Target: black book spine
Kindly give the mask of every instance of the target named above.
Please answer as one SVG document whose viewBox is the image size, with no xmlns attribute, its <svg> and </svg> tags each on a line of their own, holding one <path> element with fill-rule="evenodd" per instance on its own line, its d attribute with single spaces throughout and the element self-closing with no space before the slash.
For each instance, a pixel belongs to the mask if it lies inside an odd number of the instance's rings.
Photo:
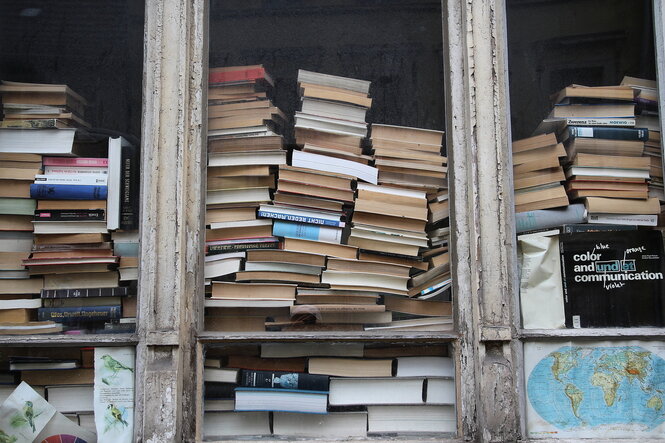
<svg viewBox="0 0 665 443">
<path fill-rule="evenodd" d="M 39 220 L 68 221 L 105 221 L 105 211 L 101 209 L 97 210 L 35 210 L 35 219 Z"/>
<path fill-rule="evenodd" d="M 564 254 L 565 250 L 565 246 L 560 236 L 559 246 L 560 262 L 561 269 L 562 287 L 564 310 L 565 322 L 566 328 L 572 328 L 572 316 L 567 284 L 566 271 L 565 255 Z"/>
<path fill-rule="evenodd" d="M 237 386 L 236 384 L 211 382 L 206 382 L 204 385 L 204 398 L 209 399 L 229 399 L 234 398 L 234 390 Z"/>
<path fill-rule="evenodd" d="M 76 298 L 99 297 L 126 296 L 129 295 L 129 287 L 114 287 L 110 288 L 92 288 L 70 289 L 41 289 L 41 298 Z"/>
<path fill-rule="evenodd" d="M 207 254 L 212 255 L 233 252 L 245 251 L 251 249 L 278 249 L 279 242 L 254 242 L 250 243 L 227 244 L 221 245 L 211 245 L 207 246 Z"/>
<path fill-rule="evenodd" d="M 138 229 L 139 195 L 139 177 L 137 148 L 132 145 L 124 145 L 122 148 L 121 159 L 120 200 L 120 229 L 125 230 L 133 230 Z"/>
<path fill-rule="evenodd" d="M 603 224 L 585 223 L 583 224 L 571 224 L 563 225 L 563 233 L 589 232 L 621 231 L 637 230 L 637 225 L 619 225 Z"/>
<path fill-rule="evenodd" d="M 275 371 L 243 370 L 241 372 L 240 385 L 244 387 L 263 388 L 275 388 L 304 390 L 321 391 L 329 391 L 329 377 L 324 375 Z"/>
<path fill-rule="evenodd" d="M 568 126 L 569 137 L 570 139 L 579 138 L 591 138 L 617 140 L 624 140 L 647 141 L 649 137 L 649 132 L 647 128 L 633 128 L 611 127 L 592 127 Z"/>
</svg>

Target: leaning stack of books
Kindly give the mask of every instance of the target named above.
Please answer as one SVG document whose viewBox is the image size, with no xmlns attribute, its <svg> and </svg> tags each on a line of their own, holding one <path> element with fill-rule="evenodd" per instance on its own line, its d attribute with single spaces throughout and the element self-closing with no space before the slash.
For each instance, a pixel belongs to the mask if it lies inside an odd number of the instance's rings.
<svg viewBox="0 0 665 443">
<path fill-rule="evenodd" d="M 454 410 L 455 400 L 454 366 L 444 346 L 410 346 L 406 348 L 343 343 L 328 344 L 314 343 L 287 344 L 275 343 L 256 347 L 228 348 L 221 354 L 207 353 L 205 361 L 204 438 L 251 435 L 341 438 L 357 438 L 395 432 L 428 433 L 454 433 L 456 428 Z"/>
<path fill-rule="evenodd" d="M 565 206 L 569 204 L 565 189 L 561 183 L 566 179 L 560 162 L 567 156 L 563 145 L 557 142 L 555 133 L 547 133 L 512 142 L 515 199 L 515 212 L 521 212 Z"/>
</svg>

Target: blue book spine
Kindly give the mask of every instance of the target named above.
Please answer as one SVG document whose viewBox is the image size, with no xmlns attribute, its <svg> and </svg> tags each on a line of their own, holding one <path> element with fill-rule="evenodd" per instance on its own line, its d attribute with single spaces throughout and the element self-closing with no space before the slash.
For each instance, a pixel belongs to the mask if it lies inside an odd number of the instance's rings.
<svg viewBox="0 0 665 443">
<path fill-rule="evenodd" d="M 337 227 L 344 227 L 345 223 L 341 221 L 327 219 L 314 217 L 290 214 L 285 214 L 276 212 L 262 211 L 261 210 L 257 212 L 259 217 L 268 218 L 293 222 L 328 226 Z"/>
<path fill-rule="evenodd" d="M 71 200 L 107 200 L 107 186 L 97 185 L 75 185 L 34 183 L 30 185 L 30 194 L 32 199 L 48 199 Z"/>
<path fill-rule="evenodd" d="M 121 305 L 112 305 L 110 306 L 92 306 L 70 307 L 48 308 L 38 308 L 38 321 L 53 321 L 59 323 L 69 324 L 73 323 L 93 321 L 105 321 L 117 319 L 121 317 Z"/>
<path fill-rule="evenodd" d="M 331 235 L 326 231 L 334 228 L 322 227 L 324 226 L 301 223 L 293 223 L 291 222 L 278 220 L 273 223 L 273 236 L 318 241 L 333 241 L 326 238 Z"/>
</svg>

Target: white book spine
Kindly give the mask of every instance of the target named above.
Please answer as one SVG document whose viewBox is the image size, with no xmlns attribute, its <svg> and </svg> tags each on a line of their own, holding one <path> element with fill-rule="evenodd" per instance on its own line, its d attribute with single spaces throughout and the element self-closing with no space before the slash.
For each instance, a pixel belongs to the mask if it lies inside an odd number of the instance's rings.
<svg viewBox="0 0 665 443">
<path fill-rule="evenodd" d="M 35 175 L 35 183 L 56 184 L 86 185 L 96 185 L 107 186 L 107 175 L 89 174 L 82 175 L 78 174 L 59 174 L 55 175 L 43 174 Z"/>
<path fill-rule="evenodd" d="M 107 175 L 109 170 L 105 167 L 77 166 L 44 166 L 44 174 L 47 175 L 66 174 Z"/>
</svg>

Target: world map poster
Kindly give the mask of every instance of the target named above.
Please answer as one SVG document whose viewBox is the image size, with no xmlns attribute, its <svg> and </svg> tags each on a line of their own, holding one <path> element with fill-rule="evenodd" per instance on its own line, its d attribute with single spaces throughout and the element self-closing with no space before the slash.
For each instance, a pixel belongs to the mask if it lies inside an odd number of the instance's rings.
<svg viewBox="0 0 665 443">
<path fill-rule="evenodd" d="M 646 341 L 601 341 L 551 342 L 525 342 L 524 352 L 527 406 L 527 430 L 529 438 L 665 438 L 665 343 Z"/>
</svg>

